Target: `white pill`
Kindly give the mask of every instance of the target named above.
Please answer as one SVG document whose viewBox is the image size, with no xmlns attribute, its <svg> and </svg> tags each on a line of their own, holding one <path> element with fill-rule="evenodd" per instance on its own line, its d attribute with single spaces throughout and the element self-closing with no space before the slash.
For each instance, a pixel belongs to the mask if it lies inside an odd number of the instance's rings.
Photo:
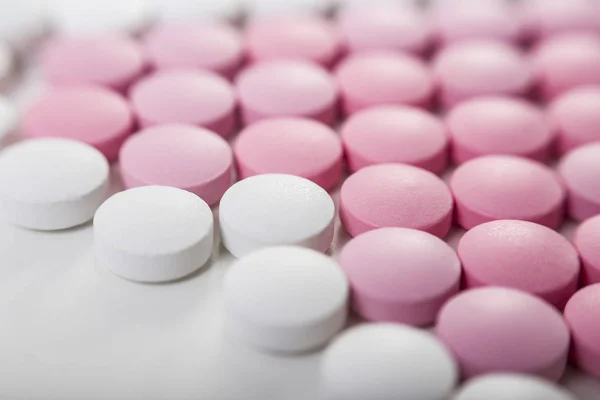
<svg viewBox="0 0 600 400">
<path fill-rule="evenodd" d="M 247 4 L 249 17 L 256 18 L 278 15 L 296 14 L 300 13 L 307 14 L 323 14 L 328 12 L 333 7 L 334 1 L 332 0 L 248 0 L 244 0 Z"/>
<path fill-rule="evenodd" d="M 217 20 L 236 21 L 240 19 L 242 15 L 242 8 L 240 0 L 153 0 L 158 18 L 167 21 L 196 21 Z"/>
<path fill-rule="evenodd" d="M 2 96 L 0 96 L 0 141 L 12 133 L 17 129 L 18 123 L 18 114 L 15 106 L 8 100 Z"/>
<path fill-rule="evenodd" d="M 297 245 L 323 252 L 327 250 L 332 242 L 335 213 L 335 207 L 332 199 L 326 191 L 310 180 L 296 176 L 283 174 L 266 174 L 250 177 L 236 183 L 227 190 L 221 199 L 219 211 L 219 220 L 223 244 L 234 256 L 239 257 L 263 247 L 278 245 Z"/>
<path fill-rule="evenodd" d="M 8 42 L 15 48 L 19 50 L 29 50 L 46 32 L 48 28 L 45 11 L 45 7 L 46 2 L 43 0 L 0 0 L 0 9 L 2 12 L 0 15 L 0 38 Z"/>
<path fill-rule="evenodd" d="M 439 400 L 446 399 L 457 382 L 458 374 L 455 362 L 448 351 L 435 336 L 427 332 L 403 325 L 381 323 L 363 325 L 352 329 L 343 334 L 330 345 L 322 358 L 321 373 L 323 396 L 325 400 Z"/>
<path fill-rule="evenodd" d="M 14 70 L 14 57 L 12 52 L 9 46 L 5 43 L 0 41 L 0 90 L 3 90 L 8 83 Z"/>
<path fill-rule="evenodd" d="M 537 377 L 514 374 L 503 373 L 483 376 L 469 381 L 451 398 L 454 400 L 575 400 L 575 397 L 555 384 Z"/>
<path fill-rule="evenodd" d="M 79 225 L 90 220 L 98 207 L 105 199 L 108 193 L 109 175 L 109 165 L 104 156 L 91 146 L 75 141 L 64 139 L 47 138 L 27 140 L 7 147 L 0 154 L 0 216 L 10 223 L 27 228 L 41 230 L 59 230 Z"/>
<path fill-rule="evenodd" d="M 99 207 L 94 217 L 94 234 L 96 257 L 100 262 L 115 274 L 126 279 L 142 282 L 162 282 L 175 280 L 188 275 L 206 264 L 211 255 L 213 246 L 213 218 L 210 207 L 196 195 L 184 190 L 165 186 L 146 186 L 131 189 L 115 194 Z"/>
<path fill-rule="evenodd" d="M 224 291 L 226 307 L 226 324 L 229 331 L 245 341 L 263 350 L 279 352 L 301 352 L 316 348 L 326 343 L 343 327 L 347 314 L 348 283 L 337 263 L 333 259 L 313 250 L 291 246 L 280 246 L 263 249 L 250 254 L 239 260 L 230 268 L 225 278 Z"/>
</svg>

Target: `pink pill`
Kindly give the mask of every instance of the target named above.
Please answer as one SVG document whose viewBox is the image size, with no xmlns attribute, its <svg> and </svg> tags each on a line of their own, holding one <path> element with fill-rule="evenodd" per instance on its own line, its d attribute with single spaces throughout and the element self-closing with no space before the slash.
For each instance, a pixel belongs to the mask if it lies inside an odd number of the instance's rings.
<svg viewBox="0 0 600 400">
<path fill-rule="evenodd" d="M 459 102 L 475 97 L 490 95 L 525 96 L 530 93 L 533 83 L 533 74 L 531 66 L 519 49 L 503 42 L 488 40 L 469 40 L 453 44 L 447 47 L 439 53 L 434 61 L 434 71 L 440 92 L 440 100 L 445 107 L 450 107 Z"/>
<path fill-rule="evenodd" d="M 534 40 L 541 39 L 559 34 L 580 32 L 595 33 L 600 32 L 600 21 L 598 17 L 600 10 L 597 3 L 593 0 L 529 0 L 523 2 L 521 11 L 523 16 L 524 28 L 528 37 Z"/>
<path fill-rule="evenodd" d="M 480 157 L 467 162 L 458 167 L 452 176 L 450 184 L 456 203 L 456 216 L 458 224 L 467 230 L 485 222 L 503 219 L 524 220 L 544 225 L 554 229 L 558 228 L 563 218 L 563 206 L 566 195 L 565 190 L 557 175 L 543 164 L 520 157 L 496 155 Z"/>
<path fill-rule="evenodd" d="M 351 55 L 340 64 L 336 71 L 336 76 L 340 87 L 344 112 L 350 114 L 369 107 L 381 105 L 409 105 L 421 107 L 430 107 L 434 88 L 432 76 L 424 63 L 418 59 L 408 55 L 389 52 L 370 52 L 368 53 Z"/>
<path fill-rule="evenodd" d="M 216 132 L 222 136 L 228 136 L 233 129 L 235 121 L 234 114 L 236 103 L 235 94 L 230 84 L 223 78 L 209 71 L 179 70 L 175 71 L 160 71 L 137 82 L 132 88 L 130 95 L 131 103 L 139 123 L 143 127 L 168 123 L 179 123 L 200 126 Z"/>
<path fill-rule="evenodd" d="M 433 323 L 439 310 L 448 299 L 459 291 L 461 271 L 460 262 L 454 250 L 442 240 L 428 233 L 413 229 L 399 228 L 383 228 L 364 233 L 351 240 L 343 249 L 340 255 L 340 264 L 350 283 L 352 294 L 352 308 L 362 317 L 371 321 L 397 322 L 418 326 L 426 326 Z"/>
<path fill-rule="evenodd" d="M 197 68 L 210 70 L 228 78 L 232 79 L 244 60 L 244 46 L 241 36 L 236 29 L 226 24 L 217 22 L 204 24 L 173 23 L 158 26 L 148 33 L 144 40 L 144 46 L 152 66 L 157 69 Z"/>
<path fill-rule="evenodd" d="M 549 159 L 553 142 L 555 137 L 555 130 L 542 110 L 536 106 L 523 100 L 505 97 L 483 97 L 466 101 L 458 105 L 450 111 L 446 118 L 446 124 L 452 140 L 452 154 L 455 163 L 460 164 L 479 156 L 496 154 L 521 156 L 544 162 Z"/>
<path fill-rule="evenodd" d="M 314 119 L 329 125 L 333 124 L 337 115 L 338 88 L 335 82 L 325 69 L 308 62 L 296 60 L 277 60 L 255 64 L 244 70 L 238 76 L 236 84 L 242 112 L 242 117 L 246 125 L 261 119 L 282 116 L 302 117 Z"/>
<path fill-rule="evenodd" d="M 556 381 L 563 375 L 567 360 L 570 336 L 560 313 L 553 307 L 535 296 L 514 289 L 493 287 L 465 291 L 449 300 L 441 310 L 438 316 L 436 330 L 438 336 L 448 347 L 454 355 L 460 366 L 462 377 L 466 379 L 479 375 L 497 372 L 509 372 L 533 374 Z"/>
<path fill-rule="evenodd" d="M 592 143 L 576 148 L 563 157 L 558 167 L 558 171 L 563 178 L 566 184 L 568 192 L 568 213 L 573 218 L 581 221 L 596 215 L 600 213 L 600 143 Z"/>
<path fill-rule="evenodd" d="M 125 142 L 120 152 L 120 170 L 126 188 L 150 185 L 170 186 L 186 190 L 196 194 L 210 205 L 216 204 L 232 183 L 232 170 L 233 158 L 230 146 L 223 138 L 208 130 L 188 125 L 167 124 L 161 126 L 147 128 L 132 136 Z"/>
<path fill-rule="evenodd" d="M 354 114 L 342 125 L 340 132 L 344 146 L 349 169 L 353 172 L 370 165 L 389 163 L 405 163 L 426 169 L 434 173 L 439 173 L 443 171 L 447 163 L 448 138 L 443 125 L 437 117 L 419 109 L 406 106 L 381 106 L 364 110 Z"/>
<path fill-rule="evenodd" d="M 235 143 L 234 150 L 239 176 L 242 179 L 250 176 L 268 173 L 281 173 L 295 175 L 309 179 L 327 190 L 333 189 L 337 184 L 340 178 L 342 170 L 342 146 L 336 133 L 329 127 L 321 123 L 307 119 L 287 117 L 262 120 L 242 130 Z"/>
<path fill-rule="evenodd" d="M 419 229 L 439 237 L 445 236 L 450 228 L 452 218 L 453 200 L 450 192 L 442 180 L 435 175 L 423 169 L 404 164 L 383 164 L 366 167 L 360 170 L 349 177 L 342 186 L 340 194 L 340 216 L 342 223 L 346 230 L 352 237 L 367 231 L 384 227 L 399 227 Z"/>
<path fill-rule="evenodd" d="M 526 221 L 510 220 L 500 220 L 481 224 L 466 232 L 459 242 L 458 253 L 464 269 L 464 283 L 467 288 L 486 286 L 502 286 L 521 290 L 537 296 L 562 310 L 569 299 L 577 291 L 580 266 L 578 254 L 568 240 L 558 233 L 544 226 Z"/>
<path fill-rule="evenodd" d="M 125 139 L 131 134 L 133 127 L 133 117 L 127 102 L 119 95 L 112 91 L 97 86 L 80 86 L 82 87 L 57 88 L 47 93 L 30 107 L 24 116 L 23 127 L 25 134 L 30 137 L 53 137 L 66 138 L 81 141 L 94 147 L 101 152 L 111 161 L 116 159 L 120 148 Z"/>
<path fill-rule="evenodd" d="M 581 280 L 583 285 L 588 285 L 600 283 L 600 246 L 597 245 L 600 243 L 600 215 L 586 220 L 580 225 L 575 232 L 573 242 L 580 256 L 582 264 L 582 278 Z"/>
</svg>

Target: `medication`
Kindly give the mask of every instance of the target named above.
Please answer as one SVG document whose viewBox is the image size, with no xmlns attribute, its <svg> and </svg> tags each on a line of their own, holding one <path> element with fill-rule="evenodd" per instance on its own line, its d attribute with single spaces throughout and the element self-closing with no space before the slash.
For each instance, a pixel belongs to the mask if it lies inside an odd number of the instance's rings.
<svg viewBox="0 0 600 400">
<path fill-rule="evenodd" d="M 577 400 L 573 395 L 557 385 L 537 377 L 527 375 L 504 373 L 497 373 L 476 378 L 469 381 L 452 397 L 452 400 L 479 400 L 483 399 L 490 400 Z"/>
<path fill-rule="evenodd" d="M 333 259 L 313 250 L 291 246 L 277 246 L 259 250 L 240 259 L 228 270 L 224 280 L 224 287 L 226 326 L 231 333 L 250 344 L 260 349 L 273 352 L 294 353 L 308 351 L 324 345 L 344 326 L 347 312 L 348 284 L 338 265 Z"/>
<path fill-rule="evenodd" d="M 3 42 L 0 41 L 0 91 L 5 89 L 8 85 L 11 78 L 13 74 L 15 66 L 14 63 L 14 57 L 12 52 L 9 46 Z"/>
<path fill-rule="evenodd" d="M 17 130 L 19 117 L 16 108 L 9 100 L 2 96 L 0 96 L 0 143 L 5 138 L 12 134 Z"/>
<path fill-rule="evenodd" d="M 600 238 L 600 215 L 586 220 L 580 224 L 575 232 L 573 242 L 580 256 L 582 265 L 582 277 L 581 281 L 584 286 L 593 284 L 600 283 L 600 249 L 598 245 Z"/>
<path fill-rule="evenodd" d="M 570 217 L 576 220 L 581 221 L 596 215 L 600 213 L 600 143 L 592 143 L 579 147 L 566 154 L 561 160 L 558 166 L 558 171 L 562 177 L 566 185 L 568 192 L 568 213 Z"/>
<path fill-rule="evenodd" d="M 590 33 L 595 34 L 600 32 L 600 21 L 597 17 L 600 10 L 594 0 L 570 0 L 565 2 L 564 0 L 529 0 L 522 2 L 521 11 L 524 27 L 527 37 L 531 40 L 538 40 L 563 34 L 574 33 Z"/>
<path fill-rule="evenodd" d="M 248 14 L 250 19 L 256 19 L 270 16 L 281 15 L 324 14 L 331 10 L 334 0 L 288 0 L 284 1 L 276 0 L 245 0 L 247 7 Z"/>
<path fill-rule="evenodd" d="M 94 238 L 96 259 L 116 275 L 129 280 L 144 282 L 161 282 L 175 280 L 186 276 L 202 267 L 210 258 L 213 246 L 213 217 L 209 206 L 195 194 L 176 188 L 164 186 L 145 186 L 131 189 L 115 194 L 99 207 L 94 217 Z"/>
<path fill-rule="evenodd" d="M 22 0 L 18 1 L 10 0 L 0 0 L 0 7 L 3 11 L 3 18 L 0 19 L 0 40 L 6 41 L 14 49 L 19 53 L 25 53 L 33 48 L 42 37 L 47 33 L 48 25 L 46 10 L 46 2 L 43 0 Z"/>
<path fill-rule="evenodd" d="M 177 23 L 203 23 L 217 21 L 237 22 L 243 17 L 243 11 L 242 2 L 238 0 L 179 0 L 175 1 L 171 0 L 153 0 L 155 11 L 156 9 L 157 18 L 161 21 Z"/>
</svg>

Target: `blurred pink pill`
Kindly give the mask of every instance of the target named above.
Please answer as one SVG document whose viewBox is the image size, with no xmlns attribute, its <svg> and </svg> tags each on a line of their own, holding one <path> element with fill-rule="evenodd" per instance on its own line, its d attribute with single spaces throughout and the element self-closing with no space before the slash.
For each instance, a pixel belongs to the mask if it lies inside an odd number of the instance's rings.
<svg viewBox="0 0 600 400">
<path fill-rule="evenodd" d="M 451 110 L 446 119 L 446 125 L 452 141 L 453 158 L 455 163 L 460 164 L 479 156 L 496 154 L 521 156 L 545 163 L 549 158 L 555 134 L 553 127 L 542 110 L 536 106 L 523 100 L 505 97 L 481 97 L 461 103 Z"/>
<path fill-rule="evenodd" d="M 340 132 L 344 146 L 349 169 L 353 172 L 370 165 L 389 163 L 405 163 L 426 169 L 434 173 L 439 173 L 443 171 L 447 163 L 448 137 L 440 120 L 435 116 L 419 109 L 406 106 L 379 106 L 358 112 L 351 116 L 342 126 Z"/>
<path fill-rule="evenodd" d="M 144 40 L 144 47 L 148 55 L 149 60 L 152 66 L 157 69 L 197 68 L 210 70 L 228 78 L 232 79 L 244 60 L 244 46 L 241 36 L 236 29 L 226 24 L 217 22 L 204 24 L 172 23 L 157 26 L 147 34 Z"/>
<path fill-rule="evenodd" d="M 467 379 L 479 375 L 497 372 L 510 372 L 532 374 L 556 381 L 563 375 L 567 360 L 570 336 L 569 331 L 557 309 L 536 297 L 514 289 L 493 287 L 468 290 L 461 293 L 447 302 L 438 315 L 436 330 L 438 337 L 447 345 L 458 361 L 463 378 Z"/>
<path fill-rule="evenodd" d="M 300 176 L 310 180 L 327 190 L 333 189 L 337 184 L 340 178 L 342 170 L 342 146 L 336 133 L 329 127 L 313 120 L 287 117 L 263 120 L 249 126 L 242 131 L 235 142 L 234 149 L 240 179 L 255 175 L 269 173 L 280 173 Z"/>
<path fill-rule="evenodd" d="M 133 86 L 130 94 L 131 104 L 139 122 L 142 127 L 170 123 L 178 123 L 195 125 L 209 129 L 223 136 L 229 135 L 234 127 L 234 115 L 236 103 L 234 90 L 225 79 L 209 71 L 178 70 L 174 71 L 160 71 L 139 81 Z"/>
<path fill-rule="evenodd" d="M 409 105 L 423 107 L 430 107 L 434 88 L 432 77 L 426 65 L 418 59 L 408 55 L 389 52 L 370 52 L 368 53 L 351 55 L 339 65 L 336 71 L 336 76 L 340 87 L 344 112 L 350 114 L 372 106 L 385 105 Z"/>
<path fill-rule="evenodd" d="M 466 232 L 459 242 L 458 253 L 464 269 L 464 281 L 466 288 L 485 286 L 500 286 L 514 288 L 538 296 L 562 310 L 569 299 L 577 289 L 580 267 L 578 254 L 568 240 L 558 233 L 544 226 L 530 222 L 514 220 L 500 220 L 481 224 Z"/>
<path fill-rule="evenodd" d="M 119 95 L 112 91 L 94 86 L 80 86 L 82 87 L 58 88 L 50 91 L 43 96 L 29 108 L 24 116 L 23 126 L 25 134 L 29 137 L 55 137 L 71 139 L 81 141 L 94 147 L 101 152 L 111 161 L 116 159 L 120 148 L 125 139 L 131 134 L 133 127 L 133 117 L 127 102 Z"/>
<path fill-rule="evenodd" d="M 343 249 L 340 255 L 340 265 L 349 280 L 352 292 L 352 307 L 362 317 L 371 321 L 385 321 L 403 323 L 418 326 L 426 326 L 432 324 L 440 308 L 448 299 L 459 291 L 461 272 L 460 262 L 454 250 L 442 240 L 428 233 L 413 229 L 399 228 L 383 228 L 364 233 L 351 240 Z"/>
<path fill-rule="evenodd" d="M 582 264 L 582 285 L 588 285 L 596 283 L 600 283 L 600 246 L 598 245 L 600 242 L 600 215 L 586 220 L 580 225 L 575 232 L 573 242 L 580 256 Z"/>
<path fill-rule="evenodd" d="M 563 219 L 563 208 L 566 195 L 565 190 L 557 175 L 543 164 L 520 157 L 508 156 L 484 156 L 468 161 L 457 168 L 452 176 L 450 184 L 456 203 L 456 216 L 458 224 L 467 230 L 485 222 L 503 219 L 523 220 L 538 223 L 554 229 L 558 228 Z"/>
<path fill-rule="evenodd" d="M 533 85 L 533 75 L 531 66 L 519 49 L 503 42 L 488 40 L 471 40 L 460 42 L 447 47 L 439 53 L 434 61 L 434 72 L 440 92 L 440 100 L 445 107 L 450 107 L 459 102 L 475 97 L 491 95 L 525 96 L 529 94 Z"/>
<path fill-rule="evenodd" d="M 527 37 L 536 40 L 560 34 L 579 32 L 596 33 L 600 32 L 600 9 L 597 2 L 593 0 L 527 0 L 522 3 L 521 10 L 523 17 L 523 22 Z"/>
<path fill-rule="evenodd" d="M 382 164 L 367 167 L 360 170 L 349 177 L 342 186 L 340 194 L 340 218 L 345 229 L 352 236 L 356 236 L 364 232 L 383 227 L 399 227 L 419 229 L 439 237 L 445 236 L 450 228 L 452 217 L 453 201 L 451 193 L 443 181 L 435 175 L 423 169 L 404 164 Z"/>
<path fill-rule="evenodd" d="M 600 214 L 600 143 L 592 143 L 573 150 L 565 155 L 558 166 L 558 170 L 565 182 L 568 190 L 568 212 L 571 217 L 580 221 L 591 217 Z"/>
<path fill-rule="evenodd" d="M 147 128 L 132 136 L 125 142 L 120 152 L 120 170 L 126 188 L 150 185 L 170 186 L 186 190 L 196 194 L 210 205 L 216 204 L 232 183 L 232 170 L 233 158 L 231 149 L 228 143 L 218 135 L 206 129 L 185 125 L 167 124 L 161 126 Z"/>
<path fill-rule="evenodd" d="M 335 82 L 325 69 L 308 62 L 295 60 L 279 60 L 254 64 L 241 72 L 238 76 L 236 84 L 242 112 L 242 117 L 246 125 L 259 120 L 272 117 L 287 116 L 311 118 L 329 125 L 333 124 L 336 119 L 336 111 L 338 95 L 338 89 Z"/>
</svg>

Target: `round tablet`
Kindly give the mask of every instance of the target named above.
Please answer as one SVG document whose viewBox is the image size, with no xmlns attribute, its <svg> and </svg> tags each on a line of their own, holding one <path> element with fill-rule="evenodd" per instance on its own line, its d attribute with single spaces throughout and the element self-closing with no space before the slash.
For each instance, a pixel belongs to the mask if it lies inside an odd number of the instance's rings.
<svg viewBox="0 0 600 400">
<path fill-rule="evenodd" d="M 308 62 L 296 60 L 274 60 L 253 65 L 241 72 L 237 79 L 237 89 L 243 118 L 246 125 L 261 119 L 280 116 L 308 117 L 330 125 L 336 120 L 336 110 L 338 91 L 336 84 L 325 69 Z"/>
<path fill-rule="evenodd" d="M 99 36 L 75 37 L 58 37 L 50 41 L 44 50 L 41 60 L 42 71 L 46 80 L 56 85 L 93 84 L 124 92 L 134 80 L 141 76 L 145 67 L 145 60 L 141 49 L 137 43 L 127 37 L 115 35 L 101 35 Z"/>
<path fill-rule="evenodd" d="M 270 173 L 281 173 L 301 176 L 314 182 L 326 190 L 333 189 L 337 184 L 341 176 L 343 164 L 342 160 L 343 152 L 341 143 L 336 133 L 329 127 L 313 120 L 287 117 L 269 119 L 257 122 L 242 130 L 234 145 L 234 150 L 238 168 L 238 174 L 241 179 L 254 175 Z"/>
<path fill-rule="evenodd" d="M 576 148 L 563 157 L 558 167 L 558 171 L 563 178 L 566 184 L 568 192 L 568 212 L 570 217 L 580 221 L 596 215 L 600 213 L 600 143 L 592 143 Z"/>
<path fill-rule="evenodd" d="M 445 236 L 450 228 L 452 218 L 453 202 L 452 196 L 448 188 L 442 180 L 435 175 L 423 169 L 404 164 L 381 164 L 367 167 L 360 170 L 349 177 L 342 186 L 340 194 L 340 216 L 343 226 L 352 237 L 367 231 L 384 227 L 398 227 L 419 229 L 439 237 Z"/>
<path fill-rule="evenodd" d="M 541 39 L 556 35 L 568 33 L 583 32 L 591 33 L 595 34 L 600 32 L 600 22 L 597 17 L 599 12 L 598 5 L 594 0 L 529 0 L 522 3 L 521 10 L 524 28 L 529 39 Z"/>
<path fill-rule="evenodd" d="M 14 57 L 12 52 L 9 46 L 4 43 L 5 42 L 0 41 L 0 90 L 3 90 L 7 86 L 10 79 L 14 71 Z"/>
<path fill-rule="evenodd" d="M 30 137 L 60 137 L 82 141 L 98 149 L 111 161 L 115 160 L 123 141 L 131 134 L 133 125 L 133 118 L 130 108 L 125 100 L 117 94 L 104 88 L 91 86 L 60 88 L 49 91 L 30 107 L 24 115 L 23 128 L 26 135 Z"/>
<path fill-rule="evenodd" d="M 181 23 L 172 22 L 158 25 L 144 37 L 144 47 L 151 65 L 157 69 L 175 69 L 184 68 L 191 69 L 196 68 L 210 70 L 227 78 L 233 78 L 244 60 L 244 46 L 240 33 L 230 25 L 216 22 L 203 24 Z"/>
<path fill-rule="evenodd" d="M 231 332 L 247 342 L 263 350 L 281 352 L 301 352 L 313 349 L 323 345 L 335 335 L 344 325 L 347 313 L 348 284 L 338 265 L 333 259 L 313 250 L 291 246 L 277 246 L 256 251 L 239 260 L 228 270 L 224 280 L 224 291 L 227 327 Z M 310 295 L 306 294 L 310 287 Z"/>
<path fill-rule="evenodd" d="M 0 152 L 0 214 L 1 218 L 15 225 L 35 230 L 59 230 L 80 225 L 92 219 L 95 211 L 108 195 L 109 175 L 109 166 L 104 156 L 95 149 L 85 144 L 70 140 L 53 138 L 26 140 L 10 146 Z"/>
<path fill-rule="evenodd" d="M 16 108 L 9 100 L 2 96 L 0 96 L 0 142 L 6 137 L 13 133 L 17 130 L 19 116 Z"/>
<path fill-rule="evenodd" d="M 466 383 L 452 398 L 452 400 L 562 400 L 576 400 L 574 396 L 559 386 L 546 380 L 536 377 L 523 374 L 498 373 L 484 376 L 473 379 Z"/>
<path fill-rule="evenodd" d="M 439 53 L 434 61 L 434 72 L 439 86 L 441 102 L 447 107 L 451 107 L 457 103 L 475 97 L 490 95 L 524 96 L 529 94 L 533 84 L 533 71 L 528 62 L 518 48 L 499 41 L 474 39 L 456 43 L 447 47 Z"/>
<path fill-rule="evenodd" d="M 454 361 L 446 348 L 430 333 L 407 326 L 381 323 L 363 325 L 351 329 L 341 335 L 326 349 L 321 362 L 321 381 L 324 398 L 331 400 L 362 400 L 367 399 L 388 400 L 405 399 L 436 400 L 446 398 L 451 392 L 457 381 L 457 369 Z"/>
<path fill-rule="evenodd" d="M 316 184 L 302 177 L 283 174 L 266 174 L 250 177 L 238 182 L 228 189 L 221 200 L 219 211 L 222 244 L 235 256 L 239 257 L 261 248 L 276 245 L 298 245 L 323 252 L 327 250 L 332 242 L 335 214 L 335 207 L 332 199 L 326 191 Z"/>
<path fill-rule="evenodd" d="M 215 132 L 222 136 L 228 136 L 234 128 L 235 122 L 234 113 L 236 105 L 235 94 L 230 84 L 223 78 L 209 71 L 195 70 L 176 70 L 172 71 L 160 71 L 137 82 L 132 88 L 130 95 L 131 103 L 140 125 L 144 127 L 169 123 L 179 123 L 195 125 L 206 128 Z"/>
<path fill-rule="evenodd" d="M 446 125 L 452 141 L 452 154 L 455 163 L 460 164 L 479 156 L 496 154 L 521 156 L 545 163 L 550 157 L 555 135 L 555 130 L 543 111 L 535 105 L 523 100 L 504 97 L 484 97 L 466 101 L 453 108 L 446 117 Z"/>
<path fill-rule="evenodd" d="M 336 71 L 336 77 L 340 87 L 342 99 L 342 108 L 347 115 L 369 107 L 381 105 L 409 105 L 423 107 L 429 107 L 431 103 L 434 87 L 432 76 L 424 63 L 418 59 L 406 54 L 398 54 L 390 52 L 370 52 L 348 56 L 338 67 Z"/>
<path fill-rule="evenodd" d="M 340 131 L 346 154 L 346 158 L 349 169 L 353 172 L 370 165 L 388 163 L 404 163 L 420 167 L 435 173 L 441 173 L 446 166 L 449 141 L 443 125 L 437 117 L 427 112 L 408 106 L 381 106 L 370 108 L 356 113 L 346 120 Z"/>
<path fill-rule="evenodd" d="M 210 258 L 213 246 L 213 217 L 209 206 L 195 194 L 176 188 L 164 186 L 145 186 L 120 192 L 112 196 L 99 207 L 94 217 L 94 237 L 96 258 L 113 273 L 125 279 L 142 282 L 161 282 L 175 280 L 186 276 L 202 267 Z"/>
<path fill-rule="evenodd" d="M 221 21 L 236 22 L 241 18 L 243 13 L 242 4 L 241 0 L 221 0 L 217 1 L 211 0 L 153 0 L 158 19 L 163 21 L 182 22 L 188 23 L 193 22 Z"/>
<path fill-rule="evenodd" d="M 532 374 L 556 381 L 562 376 L 566 365 L 570 339 L 569 331 L 557 309 L 537 297 L 514 289 L 493 287 L 468 290 L 450 299 L 443 307 L 438 316 L 436 330 L 438 337 L 446 344 L 460 364 L 461 374 L 464 379 L 495 372 L 511 372 Z"/>
<path fill-rule="evenodd" d="M 563 219 L 563 208 L 566 195 L 564 187 L 556 174 L 544 165 L 524 158 L 511 156 L 485 156 L 474 159 L 463 164 L 456 169 L 450 181 L 450 186 L 456 202 L 456 216 L 458 224 L 468 230 L 479 224 L 490 221 L 504 219 L 524 220 L 544 225 L 554 229 L 558 228 Z"/>
<path fill-rule="evenodd" d="M 352 306 L 355 312 L 366 320 L 396 322 L 419 326 L 431 325 L 442 305 L 460 290 L 461 264 L 454 250 L 447 244 L 436 236 L 418 230 L 403 228 L 381 228 L 364 233 L 354 238 L 342 249 L 339 262 L 350 283 L 352 294 Z"/>
<path fill-rule="evenodd" d="M 575 232 L 573 241 L 581 259 L 582 265 L 582 277 L 581 281 L 584 286 L 596 283 L 600 283 L 600 248 L 598 244 L 600 241 L 600 215 L 586 220 L 580 224 Z"/>
<path fill-rule="evenodd" d="M 187 190 L 197 195 L 210 205 L 216 204 L 232 183 L 232 170 L 233 158 L 231 149 L 228 143 L 218 135 L 205 129 L 186 125 L 166 124 L 161 126 L 147 128 L 132 136 L 125 142 L 120 152 L 120 170 L 124 183 L 127 188 L 150 185 L 158 185 L 171 186 Z"/>
</svg>

